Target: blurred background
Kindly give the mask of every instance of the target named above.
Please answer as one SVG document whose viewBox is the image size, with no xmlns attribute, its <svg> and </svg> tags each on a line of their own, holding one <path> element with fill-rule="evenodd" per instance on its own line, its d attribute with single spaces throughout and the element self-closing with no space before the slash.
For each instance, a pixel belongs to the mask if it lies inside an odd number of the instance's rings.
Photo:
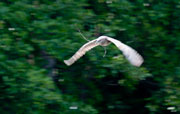
<svg viewBox="0 0 180 114">
<path fill-rule="evenodd" d="M 31 0 L 0 0 L 0 113 L 5 114 L 126 114 L 130 113 L 145 114 L 180 114 L 180 52 L 180 0 Z M 78 30 L 81 30 L 82 34 L 90 40 L 92 40 L 102 35 L 106 35 L 115 38 L 132 47 L 136 50 L 143 56 L 145 61 L 143 65 L 138 68 L 130 65 L 119 50 L 113 45 L 108 46 L 106 55 L 103 59 L 104 49 L 100 46 L 93 49 L 71 66 L 66 66 L 62 60 L 69 59 L 86 41 L 82 37 Z"/>
</svg>

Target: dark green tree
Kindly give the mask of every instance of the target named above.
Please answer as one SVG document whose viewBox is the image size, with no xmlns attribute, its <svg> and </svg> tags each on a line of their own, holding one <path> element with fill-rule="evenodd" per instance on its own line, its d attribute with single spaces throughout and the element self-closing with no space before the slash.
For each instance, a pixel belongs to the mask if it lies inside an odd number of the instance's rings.
<svg viewBox="0 0 180 114">
<path fill-rule="evenodd" d="M 179 60 L 180 56 L 179 52 L 180 50 L 180 4 L 179 0 L 161 0 L 157 1 L 153 0 L 94 0 L 35 0 L 31 1 L 27 0 L 1 0 L 0 3 L 0 92 L 0 100 L 1 104 L 0 108 L 0 112 L 4 114 L 10 114 L 14 113 L 21 114 L 26 113 L 30 114 L 34 113 L 41 114 L 47 113 L 48 114 L 119 114 L 135 113 L 142 114 L 155 114 L 176 113 L 180 113 L 180 82 L 178 81 L 180 77 L 180 64 Z M 69 67 L 64 64 L 63 60 L 72 56 L 86 42 L 81 36 L 79 29 L 89 41 L 102 35 L 106 35 L 118 39 L 136 49 L 143 56 L 145 61 L 141 68 L 137 68 L 130 65 L 124 58 L 119 50 L 113 45 L 108 46 L 106 57 L 103 58 L 104 50 L 102 47 L 97 47 L 90 51 L 73 65 Z"/>
</svg>

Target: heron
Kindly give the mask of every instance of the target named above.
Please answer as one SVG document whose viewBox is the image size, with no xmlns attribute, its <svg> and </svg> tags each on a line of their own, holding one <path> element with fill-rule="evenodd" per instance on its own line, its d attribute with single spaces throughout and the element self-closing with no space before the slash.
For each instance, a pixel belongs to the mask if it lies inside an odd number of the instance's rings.
<svg viewBox="0 0 180 114">
<path fill-rule="evenodd" d="M 72 65 L 75 62 L 87 52 L 93 48 L 97 46 L 101 46 L 105 47 L 112 43 L 120 50 L 121 50 L 124 56 L 130 63 L 131 64 L 138 67 L 141 66 L 144 61 L 143 57 L 135 50 L 129 46 L 125 44 L 120 41 L 110 37 L 106 36 L 101 36 L 96 39 L 90 41 L 83 45 L 70 59 L 66 60 L 64 60 L 64 63 L 68 66 Z"/>
</svg>

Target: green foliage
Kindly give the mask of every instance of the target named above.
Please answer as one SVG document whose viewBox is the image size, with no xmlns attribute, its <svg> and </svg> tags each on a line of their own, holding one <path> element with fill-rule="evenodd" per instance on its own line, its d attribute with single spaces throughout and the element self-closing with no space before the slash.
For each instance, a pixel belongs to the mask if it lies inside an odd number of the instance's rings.
<svg viewBox="0 0 180 114">
<path fill-rule="evenodd" d="M 0 108 L 0 112 L 4 114 L 10 114 L 14 113 L 21 114 L 25 113 L 30 114 L 57 114 L 125 114 L 129 113 L 150 114 L 180 113 L 180 82 L 178 81 L 180 77 L 179 55 L 180 47 L 179 33 L 180 27 L 180 4 L 179 0 L 162 0 L 158 1 L 152 0 L 95 0 L 36 0 L 32 1 L 26 0 L 0 0 L 0 82 L 0 100 L 1 104 Z M 97 47 L 90 51 L 73 65 L 69 67 L 64 64 L 62 60 L 70 58 L 86 41 L 81 36 L 78 29 L 90 40 L 94 39 L 101 35 L 107 35 L 115 38 L 133 47 L 144 57 L 145 61 L 142 67 L 138 68 L 130 65 L 124 58 L 119 50 L 113 45 L 107 46 L 107 55 L 103 58 L 104 49 L 101 47 Z"/>
</svg>

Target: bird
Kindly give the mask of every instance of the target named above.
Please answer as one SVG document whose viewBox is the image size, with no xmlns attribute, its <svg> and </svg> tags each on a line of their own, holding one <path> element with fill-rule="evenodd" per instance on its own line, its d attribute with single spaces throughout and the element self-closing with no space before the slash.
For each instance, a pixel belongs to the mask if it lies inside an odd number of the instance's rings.
<svg viewBox="0 0 180 114">
<path fill-rule="evenodd" d="M 122 53 L 124 56 L 133 66 L 140 67 L 144 61 L 143 57 L 135 50 L 129 46 L 125 44 L 120 41 L 110 37 L 106 36 L 101 36 L 96 39 L 90 41 L 83 45 L 70 59 L 66 60 L 64 60 L 64 63 L 68 66 L 72 65 L 75 62 L 81 57 L 86 54 L 86 52 L 90 51 L 93 48 L 97 46 L 101 46 L 105 47 L 112 43 L 120 50 L 122 51 Z"/>
</svg>

